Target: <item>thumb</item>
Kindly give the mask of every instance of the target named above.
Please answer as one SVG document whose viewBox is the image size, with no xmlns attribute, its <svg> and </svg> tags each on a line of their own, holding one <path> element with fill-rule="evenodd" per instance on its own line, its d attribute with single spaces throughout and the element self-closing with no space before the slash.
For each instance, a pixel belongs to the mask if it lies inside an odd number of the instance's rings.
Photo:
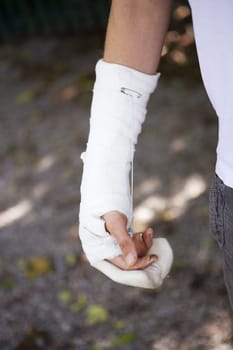
<svg viewBox="0 0 233 350">
<path fill-rule="evenodd" d="M 112 211 L 103 215 L 103 217 L 105 221 L 105 225 L 108 232 L 114 236 L 118 243 L 121 249 L 123 257 L 128 267 L 129 266 L 133 266 L 137 261 L 138 256 L 137 255 L 136 247 L 132 239 L 129 235 L 127 229 L 127 217 L 123 214 L 117 211 Z"/>
</svg>

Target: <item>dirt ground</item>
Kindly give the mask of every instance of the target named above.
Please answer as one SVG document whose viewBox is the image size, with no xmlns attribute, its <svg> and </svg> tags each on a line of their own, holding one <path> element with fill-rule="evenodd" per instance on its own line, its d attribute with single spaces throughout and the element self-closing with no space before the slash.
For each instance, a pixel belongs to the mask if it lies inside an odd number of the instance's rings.
<svg viewBox="0 0 233 350">
<path fill-rule="evenodd" d="M 214 170 L 217 135 L 217 121 L 200 80 L 180 73 L 166 75 L 164 67 L 157 91 L 152 95 L 148 108 L 148 115 L 137 145 L 134 169 L 134 187 L 135 229 L 141 229 L 149 225 L 154 228 L 156 236 L 163 236 L 168 238 L 174 250 L 175 261 L 171 272 L 160 291 L 150 291 L 118 285 L 90 267 L 83 255 L 78 236 L 78 210 L 80 198 L 79 188 L 82 169 L 80 154 L 85 148 L 95 61 L 103 55 L 99 45 L 93 47 L 87 43 L 83 47 L 74 40 L 62 39 L 34 39 L 12 45 L 2 45 L 0 49 L 0 175 L 0 350 L 103 350 L 112 349 L 141 350 L 233 350 L 232 318 L 221 270 L 221 253 L 208 230 L 208 188 Z"/>
</svg>

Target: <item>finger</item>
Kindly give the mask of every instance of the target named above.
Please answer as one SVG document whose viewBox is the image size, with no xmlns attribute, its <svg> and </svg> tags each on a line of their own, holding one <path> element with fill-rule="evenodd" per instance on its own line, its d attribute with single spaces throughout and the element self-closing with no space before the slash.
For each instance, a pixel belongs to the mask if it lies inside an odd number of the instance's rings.
<svg viewBox="0 0 233 350">
<path fill-rule="evenodd" d="M 153 229 L 151 228 L 147 228 L 143 235 L 143 238 L 145 243 L 147 247 L 147 249 L 150 249 L 152 245 L 153 241 Z"/>
<path fill-rule="evenodd" d="M 138 260 L 137 261 L 133 267 L 135 269 L 140 269 L 140 270 L 145 268 L 149 266 L 153 263 L 158 259 L 158 256 L 154 254 L 150 254 L 152 255 L 146 255 L 142 257 L 138 258 Z"/>
<path fill-rule="evenodd" d="M 116 266 L 123 270 L 129 271 L 134 270 L 141 270 L 149 266 L 159 258 L 155 255 L 148 255 L 137 259 L 137 262 L 132 266 L 128 266 L 125 261 L 125 260 L 121 254 L 120 256 L 118 256 L 108 260 Z"/>
<path fill-rule="evenodd" d="M 145 234 L 142 232 L 138 233 L 140 232 L 136 233 L 133 237 L 134 245 L 135 243 L 137 253 L 139 257 L 144 256 L 147 252 L 148 249 L 146 244 L 145 244 L 143 236 Z"/>
<path fill-rule="evenodd" d="M 147 251 L 151 248 L 152 244 L 153 234 L 153 229 L 151 228 L 149 228 L 145 230 L 145 232 L 136 233 L 133 238 L 134 243 L 136 247 L 137 253 L 139 257 L 142 256 L 146 255 Z"/>
<path fill-rule="evenodd" d="M 127 266 L 133 266 L 136 262 L 138 258 L 138 256 L 136 248 L 134 243 L 131 237 L 129 236 L 127 232 L 123 232 L 123 230 L 118 237 L 116 237 L 118 243 L 121 249 L 125 262 Z"/>
<path fill-rule="evenodd" d="M 113 211 L 103 215 L 108 232 L 113 235 L 116 239 L 121 249 L 126 266 L 130 266 L 134 265 L 137 260 L 137 253 L 135 245 L 132 239 L 129 235 L 127 229 L 127 217 L 123 214 L 119 212 L 115 211 Z"/>
</svg>

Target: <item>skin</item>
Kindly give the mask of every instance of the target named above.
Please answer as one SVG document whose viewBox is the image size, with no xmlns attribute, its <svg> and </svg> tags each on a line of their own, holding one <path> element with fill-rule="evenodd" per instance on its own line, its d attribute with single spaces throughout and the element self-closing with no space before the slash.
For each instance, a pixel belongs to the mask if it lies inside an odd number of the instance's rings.
<svg viewBox="0 0 233 350">
<path fill-rule="evenodd" d="M 113 0 L 111 6 L 105 41 L 103 59 L 108 62 L 121 64 L 135 69 L 148 74 L 155 74 L 161 57 L 161 52 L 168 26 L 172 4 L 172 0 Z"/>
<path fill-rule="evenodd" d="M 156 74 L 159 62 L 162 48 L 168 26 L 172 4 L 172 0 L 113 0 L 111 6 L 105 42 L 103 59 L 107 62 L 121 64 L 130 67 L 147 74 Z M 117 211 L 111 211 L 101 216 L 105 221 L 106 230 L 115 237 L 121 247 L 122 255 L 108 260 L 113 264 L 124 270 L 144 269 L 158 258 L 154 255 L 145 255 L 152 244 L 153 230 L 149 228 L 145 230 L 142 234 L 136 233 L 132 239 L 127 232 L 127 219 L 125 215 Z"/>
<path fill-rule="evenodd" d="M 136 233 L 132 239 L 127 232 L 127 219 L 125 215 L 121 213 L 116 211 L 112 211 L 102 216 L 105 221 L 106 230 L 115 237 L 122 251 L 122 255 L 116 257 L 112 259 L 109 259 L 110 262 L 124 270 L 142 269 L 148 266 L 152 263 L 157 260 L 157 255 L 145 255 L 152 244 L 153 232 L 152 228 L 147 228 L 144 232 L 140 233 Z"/>
</svg>

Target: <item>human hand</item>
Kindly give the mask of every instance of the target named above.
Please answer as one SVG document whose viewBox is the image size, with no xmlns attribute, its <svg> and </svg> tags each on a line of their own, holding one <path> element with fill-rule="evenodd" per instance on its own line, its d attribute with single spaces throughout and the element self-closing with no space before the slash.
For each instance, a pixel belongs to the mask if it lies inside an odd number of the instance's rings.
<svg viewBox="0 0 233 350">
<path fill-rule="evenodd" d="M 110 259 L 106 259 L 118 267 L 124 270 L 132 270 L 143 269 L 147 267 L 159 258 L 155 255 L 146 255 L 147 251 L 149 250 L 152 245 L 153 234 L 153 230 L 151 228 L 147 228 L 144 232 L 136 233 L 132 239 L 127 231 L 127 217 L 123 214 L 117 211 L 112 211 L 103 215 L 102 217 L 105 221 L 105 225 L 106 229 L 109 233 L 115 237 L 122 251 L 122 255 Z"/>
</svg>

